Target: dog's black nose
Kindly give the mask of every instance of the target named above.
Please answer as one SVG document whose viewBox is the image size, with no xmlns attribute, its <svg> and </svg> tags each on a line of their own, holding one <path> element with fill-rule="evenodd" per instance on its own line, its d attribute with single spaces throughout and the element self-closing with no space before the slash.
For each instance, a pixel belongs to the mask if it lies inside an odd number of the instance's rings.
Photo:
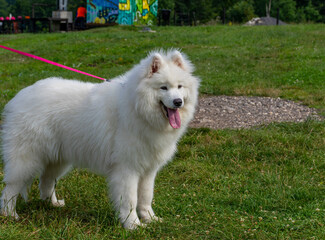
<svg viewBox="0 0 325 240">
<path fill-rule="evenodd" d="M 178 98 L 173 100 L 173 104 L 177 107 L 180 107 L 182 104 L 182 99 Z"/>
</svg>

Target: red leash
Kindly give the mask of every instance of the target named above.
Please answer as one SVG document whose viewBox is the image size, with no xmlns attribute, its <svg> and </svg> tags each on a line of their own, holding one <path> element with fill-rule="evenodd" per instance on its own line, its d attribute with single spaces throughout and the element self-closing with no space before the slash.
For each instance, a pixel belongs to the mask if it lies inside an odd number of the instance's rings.
<svg viewBox="0 0 325 240">
<path fill-rule="evenodd" d="M 1 48 L 17 53 L 34 59 L 48 63 L 65 69 L 79 73 L 95 78 L 105 81 L 109 81 L 108 79 L 102 78 L 85 72 L 69 67 L 66 66 L 40 57 L 27 53 L 17 50 L 1 45 L 0 44 L 0 48 Z"/>
</svg>

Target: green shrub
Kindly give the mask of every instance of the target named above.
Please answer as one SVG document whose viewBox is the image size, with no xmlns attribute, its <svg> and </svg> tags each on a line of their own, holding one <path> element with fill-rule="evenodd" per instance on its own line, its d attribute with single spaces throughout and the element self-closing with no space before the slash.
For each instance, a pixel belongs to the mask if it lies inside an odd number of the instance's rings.
<svg viewBox="0 0 325 240">
<path fill-rule="evenodd" d="M 279 16 L 282 21 L 289 22 L 294 22 L 296 19 L 296 2 L 293 0 L 280 0 L 276 1 L 273 1 L 272 3 L 273 5 L 271 9 L 271 15 L 276 18 L 277 12 L 278 7 L 280 11 L 279 13 Z"/>
<path fill-rule="evenodd" d="M 252 1 L 246 1 L 244 0 L 237 3 L 227 11 L 228 20 L 229 19 L 234 22 L 241 23 L 245 22 L 251 19 L 255 16 L 254 10 L 253 3 Z"/>
<path fill-rule="evenodd" d="M 307 21 L 316 22 L 321 20 L 321 17 L 318 10 L 313 6 L 311 0 L 310 0 L 308 4 L 305 8 L 304 10 L 306 18 Z"/>
</svg>

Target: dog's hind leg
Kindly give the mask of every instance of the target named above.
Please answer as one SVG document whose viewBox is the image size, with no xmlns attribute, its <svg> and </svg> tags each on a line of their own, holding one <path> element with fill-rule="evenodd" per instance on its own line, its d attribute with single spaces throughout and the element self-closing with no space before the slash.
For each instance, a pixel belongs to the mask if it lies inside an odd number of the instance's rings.
<svg viewBox="0 0 325 240">
<path fill-rule="evenodd" d="M 42 200 L 50 199 L 51 202 L 53 206 L 58 207 L 63 207 L 65 204 L 64 200 L 58 200 L 56 194 L 55 189 L 56 181 L 67 172 L 70 170 L 70 166 L 68 164 L 60 163 L 49 163 L 45 168 L 43 172 L 40 177 L 40 182 L 39 186 L 40 190 L 40 196 Z"/>
<path fill-rule="evenodd" d="M 13 161 L 5 163 L 4 173 L 5 171 L 4 181 L 6 185 L 2 192 L 1 201 L 1 214 L 5 216 L 11 216 L 17 219 L 20 218 L 16 212 L 16 201 L 19 194 L 23 196 L 26 201 L 27 199 L 27 195 L 28 189 L 33 180 L 34 176 L 37 171 L 32 169 L 28 169 L 27 166 L 22 165 L 16 163 L 24 163 L 17 161 Z"/>
<path fill-rule="evenodd" d="M 19 217 L 17 213 L 16 212 L 16 201 L 21 189 L 24 187 L 24 183 L 20 182 L 14 182 L 10 183 L 6 183 L 6 187 L 4 189 L 2 193 L 1 200 L 1 214 L 5 216 L 9 216 L 19 219 Z"/>
</svg>

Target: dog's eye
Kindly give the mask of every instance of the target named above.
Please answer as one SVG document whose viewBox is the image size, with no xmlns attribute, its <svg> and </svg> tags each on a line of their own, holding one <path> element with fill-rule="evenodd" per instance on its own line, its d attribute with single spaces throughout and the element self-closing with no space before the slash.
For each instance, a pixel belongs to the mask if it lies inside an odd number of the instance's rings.
<svg viewBox="0 0 325 240">
<path fill-rule="evenodd" d="M 182 85 L 178 85 L 178 89 L 182 88 L 183 86 Z"/>
<path fill-rule="evenodd" d="M 160 87 L 161 90 L 167 90 L 169 89 L 165 86 Z"/>
</svg>

